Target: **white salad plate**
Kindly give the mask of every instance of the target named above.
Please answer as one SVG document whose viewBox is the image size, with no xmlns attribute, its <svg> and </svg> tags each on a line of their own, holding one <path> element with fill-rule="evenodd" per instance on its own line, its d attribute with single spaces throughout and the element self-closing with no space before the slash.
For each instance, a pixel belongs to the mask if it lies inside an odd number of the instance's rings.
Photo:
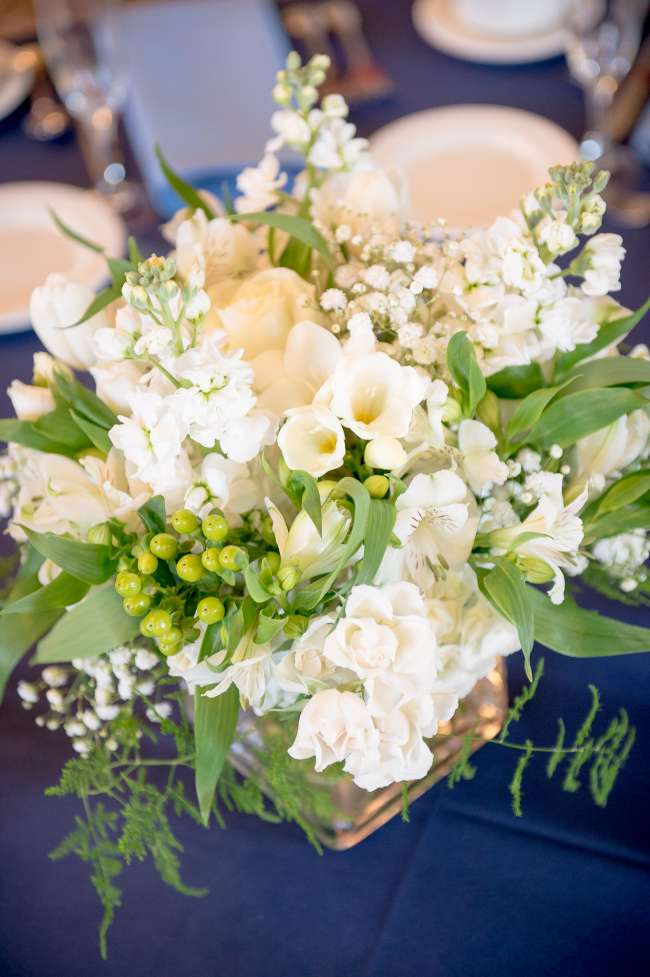
<svg viewBox="0 0 650 977">
<path fill-rule="evenodd" d="M 108 256 L 119 257 L 124 253 L 126 234 L 124 224 L 97 193 L 66 184 L 43 182 L 18 182 L 0 185 L 0 335 L 29 329 L 29 304 L 31 292 L 52 272 L 63 273 L 76 281 L 97 288 L 107 280 L 106 262 L 101 255 L 87 249 L 67 237 L 54 225 L 52 210 L 72 229 L 105 248 Z"/>
<path fill-rule="evenodd" d="M 453 228 L 488 226 L 496 217 L 511 212 L 526 193 L 547 181 L 549 167 L 556 164 L 568 164 L 578 159 L 578 144 L 566 131 L 543 117 L 517 109 L 488 105 L 459 105 L 421 111 L 390 123 L 370 137 L 370 151 L 379 166 L 397 168 L 404 173 L 407 184 L 411 217 L 425 223 L 442 218 Z"/>
<path fill-rule="evenodd" d="M 485 64 L 522 64 L 548 59 L 562 54 L 565 48 L 564 31 L 561 25 L 535 33 L 512 36 L 502 36 L 476 31 L 462 21 L 454 8 L 453 0 L 416 0 L 413 9 L 413 20 L 416 30 L 427 43 L 445 53 L 462 59 Z"/>
<path fill-rule="evenodd" d="M 0 39 L 0 120 L 4 119 L 21 104 L 30 92 L 34 82 L 33 59 L 20 59 L 20 48 Z"/>
</svg>

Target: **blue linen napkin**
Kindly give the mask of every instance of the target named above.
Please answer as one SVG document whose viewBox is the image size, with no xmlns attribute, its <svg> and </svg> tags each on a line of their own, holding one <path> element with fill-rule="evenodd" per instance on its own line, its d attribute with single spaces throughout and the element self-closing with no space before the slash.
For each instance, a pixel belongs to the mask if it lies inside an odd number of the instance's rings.
<svg viewBox="0 0 650 977">
<path fill-rule="evenodd" d="M 233 193 L 235 176 L 243 166 L 258 163 L 270 134 L 269 119 L 274 107 L 271 94 L 276 72 L 282 65 L 289 47 L 274 4 L 266 0 L 178 0 L 125 7 L 121 14 L 117 32 L 122 56 L 128 66 L 130 91 L 124 115 L 125 126 L 154 208 L 167 218 L 181 205 L 176 194 L 167 186 L 153 150 L 157 141 L 171 164 L 188 182 L 219 194 L 225 180 Z"/>
</svg>

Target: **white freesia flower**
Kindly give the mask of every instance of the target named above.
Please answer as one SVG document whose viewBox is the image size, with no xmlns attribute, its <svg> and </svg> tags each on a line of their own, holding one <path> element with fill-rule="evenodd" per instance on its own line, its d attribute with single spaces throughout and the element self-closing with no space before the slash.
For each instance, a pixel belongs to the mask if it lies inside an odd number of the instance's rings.
<svg viewBox="0 0 650 977">
<path fill-rule="evenodd" d="M 298 513 L 289 529 L 281 512 L 268 497 L 265 501 L 273 525 L 273 529 L 283 567 L 295 567 L 303 579 L 326 572 L 335 564 L 340 554 L 340 546 L 346 536 L 350 523 L 349 513 L 332 500 L 326 501 L 322 508 L 322 534 L 319 533 L 307 512 L 302 510 Z"/>
<path fill-rule="evenodd" d="M 464 481 L 457 474 L 443 469 L 431 475 L 419 474 L 414 476 L 406 492 L 399 496 L 396 503 L 397 516 L 394 531 L 403 545 L 402 551 L 389 551 L 388 556 L 393 552 L 399 557 L 413 580 L 426 592 L 435 579 L 430 566 L 440 563 L 444 566 L 457 566 L 466 562 L 473 545 L 478 520 L 470 514 L 470 495 Z"/>
<path fill-rule="evenodd" d="M 466 419 L 461 422 L 458 432 L 458 447 L 462 457 L 462 468 L 463 474 L 473 492 L 478 495 L 486 495 L 494 485 L 501 485 L 508 479 L 508 469 L 506 464 L 500 460 L 495 450 L 497 439 L 491 430 L 479 421 Z"/>
<path fill-rule="evenodd" d="M 291 469 L 303 470 L 317 478 L 342 465 L 345 449 L 345 440 L 343 428 L 334 414 L 326 408 L 318 405 L 311 405 L 287 410 L 287 418 L 279 433 L 277 441 L 287 466 Z"/>
<path fill-rule="evenodd" d="M 266 351 L 251 361 L 255 374 L 255 386 L 259 392 L 258 405 L 279 415 L 289 409 L 311 404 L 316 393 L 333 372 L 341 354 L 341 344 L 329 330 L 309 320 L 296 323 L 289 331 L 284 350 L 276 349 Z"/>
<path fill-rule="evenodd" d="M 247 359 L 251 359 L 268 350 L 284 350 L 291 327 L 308 316 L 313 317 L 316 304 L 313 287 L 290 269 L 277 267 L 257 272 L 241 281 L 229 279 L 210 289 L 210 296 L 221 323 L 228 335 L 230 350 L 243 349 Z"/>
<path fill-rule="evenodd" d="M 111 325 L 111 315 L 108 307 L 80 325 L 74 326 L 80 320 L 95 297 L 95 293 L 89 285 L 72 282 L 62 274 L 50 274 L 43 285 L 35 289 L 30 299 L 30 316 L 34 330 L 45 347 L 54 357 L 76 369 L 86 369 L 94 363 L 95 355 L 92 340 L 93 333 L 98 329 Z"/>
<path fill-rule="evenodd" d="M 295 759 L 315 758 L 315 771 L 320 772 L 333 763 L 345 761 L 347 768 L 350 757 L 366 756 L 377 749 L 378 735 L 367 708 L 361 697 L 352 692 L 326 689 L 318 692 L 307 702 L 300 715 L 296 738 L 288 752 Z"/>
<path fill-rule="evenodd" d="M 219 217 L 209 220 L 203 210 L 197 209 L 190 218 L 180 223 L 175 236 L 175 258 L 178 272 L 182 278 L 188 279 L 198 264 L 204 274 L 204 288 L 209 288 L 225 278 L 255 271 L 258 255 L 258 248 L 255 238 L 242 224 L 234 223 L 223 217 Z"/>
<path fill-rule="evenodd" d="M 241 194 L 235 201 L 235 207 L 239 213 L 251 213 L 264 210 L 275 205 L 278 200 L 277 191 L 282 189 L 286 185 L 287 175 L 281 172 L 279 160 L 273 153 L 267 153 L 256 167 L 246 167 L 237 177 L 237 187 Z"/>
<path fill-rule="evenodd" d="M 592 296 L 605 296 L 608 292 L 620 290 L 620 271 L 625 252 L 620 234 L 598 234 L 591 238 L 584 251 L 584 255 L 588 262 L 587 269 L 584 273 L 584 280 L 582 287 L 584 294 Z"/>
<path fill-rule="evenodd" d="M 6 391 L 11 402 L 17 418 L 21 420 L 33 421 L 54 410 L 55 406 L 54 398 L 49 388 L 44 386 L 35 386 L 26 384 L 14 379 Z"/>
</svg>

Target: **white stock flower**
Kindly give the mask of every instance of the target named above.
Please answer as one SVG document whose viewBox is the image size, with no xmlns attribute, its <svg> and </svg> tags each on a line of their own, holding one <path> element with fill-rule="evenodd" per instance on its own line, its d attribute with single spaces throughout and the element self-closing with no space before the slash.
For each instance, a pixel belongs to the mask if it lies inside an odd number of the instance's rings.
<svg viewBox="0 0 650 977">
<path fill-rule="evenodd" d="M 130 411 L 129 398 L 132 393 L 144 375 L 146 369 L 132 361 L 126 360 L 119 362 L 98 362 L 89 371 L 94 379 L 97 395 L 105 404 L 118 413 L 126 414 Z"/>
<path fill-rule="evenodd" d="M 459 246 L 465 258 L 465 272 L 470 285 L 510 286 L 527 295 L 533 294 L 541 287 L 545 271 L 545 267 L 532 242 L 524 237 L 522 227 L 510 218 L 500 217 L 486 230 L 472 230 Z"/>
<path fill-rule="evenodd" d="M 461 422 L 458 432 L 458 447 L 462 457 L 462 472 L 473 493 L 481 496 L 487 494 L 494 485 L 502 485 L 508 479 L 508 469 L 506 464 L 500 460 L 495 450 L 497 440 L 491 429 L 479 421 L 466 419 Z"/>
<path fill-rule="evenodd" d="M 310 150 L 307 158 L 309 163 L 322 169 L 333 171 L 344 169 L 351 169 L 361 162 L 365 162 L 364 155 L 368 147 L 368 140 L 356 136 L 356 127 L 342 118 L 327 118 L 321 123 L 315 140 Z"/>
<path fill-rule="evenodd" d="M 45 347 L 54 357 L 76 369 L 86 369 L 94 363 L 95 359 L 92 337 L 96 330 L 112 324 L 110 311 L 106 308 L 81 325 L 73 325 L 80 320 L 96 296 L 90 285 L 71 282 L 64 274 L 49 274 L 43 285 L 36 288 L 32 294 L 30 302 L 30 316 L 34 330 Z"/>
<path fill-rule="evenodd" d="M 326 689 L 318 692 L 307 702 L 300 715 L 296 738 L 288 752 L 295 759 L 315 758 L 315 771 L 320 772 L 333 763 L 345 761 L 347 766 L 349 758 L 356 755 L 364 756 L 377 749 L 378 735 L 367 708 L 361 697 L 352 692 Z"/>
<path fill-rule="evenodd" d="M 563 298 L 552 304 L 542 308 L 539 318 L 539 330 L 552 348 L 564 351 L 572 351 L 576 345 L 591 342 L 596 336 L 598 332 L 598 322 L 594 319 L 591 304 L 574 295 Z"/>
<path fill-rule="evenodd" d="M 633 573 L 647 561 L 650 555 L 650 541 L 643 529 L 639 529 L 596 541 L 592 547 L 593 557 L 607 569 L 612 575 L 625 577 Z"/>
<path fill-rule="evenodd" d="M 584 281 L 582 285 L 582 290 L 586 295 L 595 296 L 605 295 L 609 292 L 620 289 L 620 275 L 621 263 L 625 255 L 625 249 L 622 245 L 622 239 L 619 234 L 598 234 L 591 238 L 584 250 L 584 255 L 588 260 L 587 269 L 584 273 Z"/>
<path fill-rule="evenodd" d="M 7 394 L 11 402 L 17 418 L 26 421 L 33 421 L 54 410 L 55 406 L 54 398 L 49 388 L 45 386 L 35 386 L 26 384 L 14 379 L 7 389 Z"/>
<path fill-rule="evenodd" d="M 237 177 L 237 187 L 242 195 L 236 198 L 235 207 L 239 213 L 250 213 L 264 210 L 276 204 L 278 200 L 277 192 L 285 186 L 287 179 L 286 173 L 280 172 L 280 164 L 276 156 L 271 153 L 267 153 L 256 167 L 245 167 Z"/>
<path fill-rule="evenodd" d="M 557 211 L 552 217 L 547 215 L 540 221 L 535 230 L 538 241 L 546 246 L 551 255 L 555 256 L 566 253 L 578 245 L 578 239 L 572 226 L 566 220 L 566 211 Z"/>
<path fill-rule="evenodd" d="M 290 469 L 305 471 L 317 478 L 342 465 L 345 451 L 345 440 L 343 428 L 334 414 L 325 407 L 316 404 L 292 409 L 286 412 L 286 419 L 279 433 L 277 442 L 285 462 Z"/>
</svg>

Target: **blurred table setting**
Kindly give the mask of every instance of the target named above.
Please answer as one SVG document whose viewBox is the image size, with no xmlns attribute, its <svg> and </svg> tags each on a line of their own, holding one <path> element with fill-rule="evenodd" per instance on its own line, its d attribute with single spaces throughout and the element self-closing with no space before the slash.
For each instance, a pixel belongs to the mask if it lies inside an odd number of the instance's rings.
<svg viewBox="0 0 650 977">
<path fill-rule="evenodd" d="M 233 193 L 235 172 L 261 159 L 267 134 L 273 77 L 292 46 L 330 54 L 334 65 L 327 84 L 350 99 L 352 120 L 380 163 L 405 171 L 413 210 L 426 220 L 442 217 L 452 226 L 487 225 L 544 180 L 549 166 L 584 158 L 613 170 L 605 230 L 623 234 L 627 252 L 620 299 L 632 309 L 647 299 L 650 238 L 650 126 L 647 7 L 643 0 L 370 0 L 274 4 L 267 0 L 34 0 L 0 0 L 0 395 L 6 417 L 12 412 L 4 390 L 14 376 L 28 382 L 38 342 L 29 325 L 29 293 L 50 272 L 65 272 L 94 288 L 105 283 L 104 261 L 58 233 L 51 212 L 119 258 L 131 233 L 147 248 L 167 248 L 158 228 L 180 205 L 161 173 L 156 144 L 186 180 L 219 196 Z M 126 910 L 114 930 L 104 974 L 254 977 L 403 977 L 481 977 L 493 969 L 512 976 L 641 974 L 649 959 L 650 840 L 646 812 L 650 794 L 650 720 L 646 698 L 650 667 L 644 655 L 618 659 L 616 667 L 590 661 L 589 674 L 612 709 L 625 704 L 638 727 L 638 743 L 606 810 L 595 809 L 586 796 L 547 798 L 543 769 L 529 776 L 524 819 L 514 818 L 507 800 L 507 751 L 481 751 L 476 779 L 448 792 L 443 783 L 414 804 L 409 825 L 396 818 L 355 850 L 318 857 L 297 832 L 233 815 L 222 833 L 185 823 L 181 828 L 187 875 L 210 888 L 210 896 L 192 903 L 154 885 L 151 867 L 137 864 L 124 882 Z M 42 737 L 10 689 L 3 705 L 0 906 L 0 973 L 5 977 L 85 977 L 96 969 L 96 910 L 81 866 L 52 864 L 45 858 L 68 827 L 75 801 L 44 799 L 68 747 L 65 737 Z M 548 656 L 544 698 L 522 722 L 522 738 L 535 723 L 553 741 L 555 716 L 585 695 L 584 662 Z M 511 695 L 524 684 L 520 661 L 508 666 Z M 628 607 L 624 619 L 642 624 L 645 608 Z M 650 339 L 647 325 L 634 340 Z"/>
</svg>

